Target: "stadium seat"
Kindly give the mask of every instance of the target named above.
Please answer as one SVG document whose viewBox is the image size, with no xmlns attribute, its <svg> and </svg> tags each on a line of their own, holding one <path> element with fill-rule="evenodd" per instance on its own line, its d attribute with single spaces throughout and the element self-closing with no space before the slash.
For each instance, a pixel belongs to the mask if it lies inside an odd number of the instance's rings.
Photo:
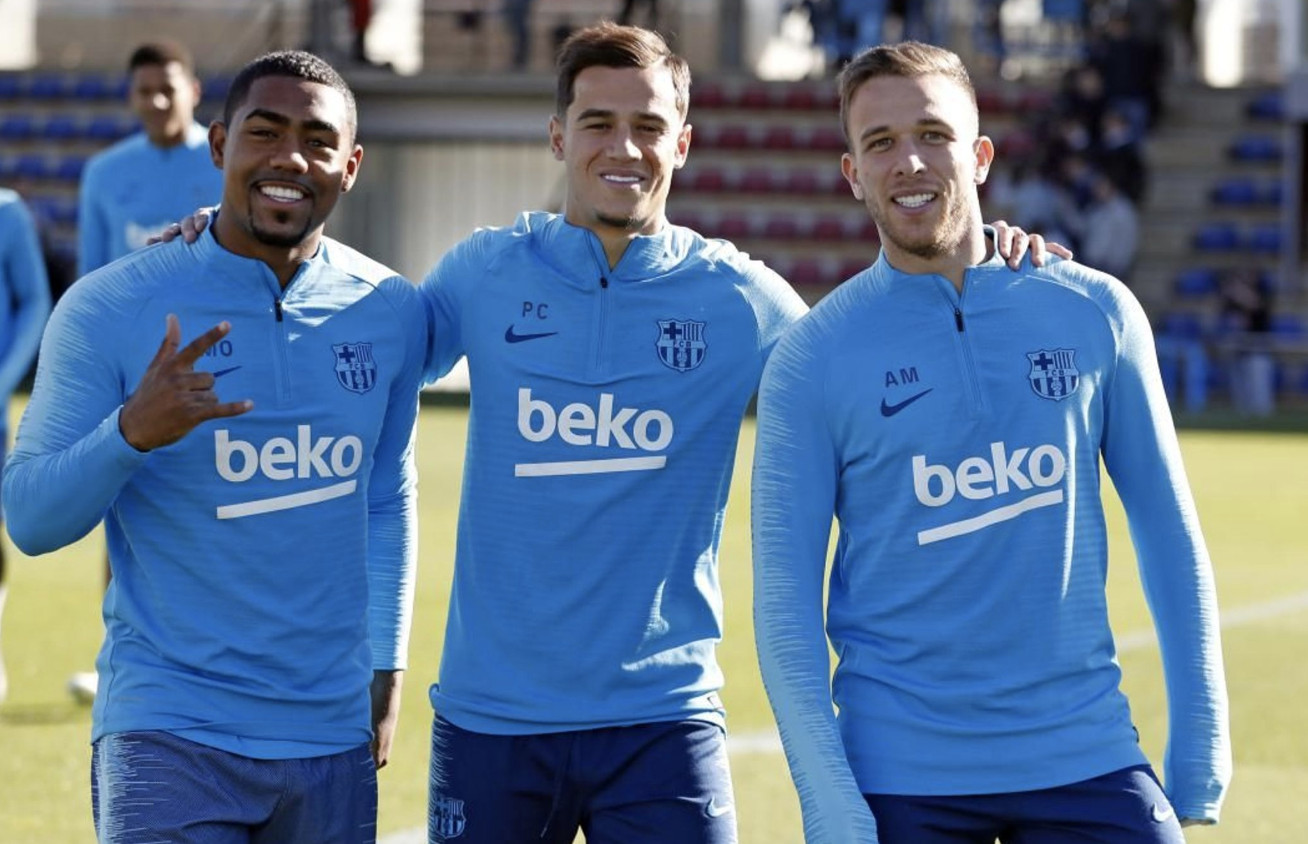
<svg viewBox="0 0 1308 844">
<path fill-rule="evenodd" d="M 752 226 L 748 217 L 743 214 L 733 212 L 724 214 L 719 220 L 714 230 L 714 236 L 730 240 L 735 240 L 747 238 L 752 234 Z"/>
<path fill-rule="evenodd" d="M 49 176 L 60 181 L 79 182 L 87 160 L 83 155 L 66 155 L 50 170 Z"/>
<path fill-rule="evenodd" d="M 1261 195 L 1260 200 L 1264 204 L 1277 207 L 1281 206 L 1284 200 L 1284 185 L 1279 178 L 1270 181 Z"/>
<path fill-rule="evenodd" d="M 1238 250 L 1240 246 L 1240 236 L 1237 228 L 1233 223 L 1225 222 L 1216 222 L 1202 225 L 1194 234 L 1192 244 L 1196 250 L 1208 252 L 1228 252 Z"/>
<path fill-rule="evenodd" d="M 1209 268 L 1195 267 L 1183 270 L 1177 275 L 1174 281 L 1174 291 L 1178 298 L 1185 299 L 1204 298 L 1217 292 L 1219 280 L 1217 272 Z"/>
<path fill-rule="evenodd" d="M 1270 323 L 1270 333 L 1280 338 L 1291 339 L 1303 339 L 1308 337 L 1308 327 L 1302 317 L 1297 314 L 1289 313 L 1273 314 Z"/>
<path fill-rule="evenodd" d="M 814 286 L 827 283 L 828 279 L 823 269 L 821 260 L 815 258 L 801 258 L 792 264 L 784 277 L 795 287 Z"/>
<path fill-rule="evenodd" d="M 1167 312 L 1161 317 L 1158 329 L 1158 334 L 1165 337 L 1183 340 L 1196 340 L 1201 338 L 1205 332 L 1202 320 L 1198 315 L 1187 312 Z"/>
<path fill-rule="evenodd" d="M 826 126 L 821 126 L 814 129 L 809 138 L 807 145 L 809 149 L 818 150 L 845 151 L 846 147 L 843 133 L 838 127 Z"/>
<path fill-rule="evenodd" d="M 744 86 L 740 91 L 736 99 L 736 105 L 741 108 L 756 110 L 766 110 L 773 107 L 772 86 L 766 83 L 751 83 Z"/>
<path fill-rule="evenodd" d="M 25 89 L 25 95 L 31 99 L 44 100 L 64 99 L 73 91 L 68 79 L 61 74 L 44 72 L 31 75 L 27 78 Z"/>
<path fill-rule="evenodd" d="M 692 108 L 703 108 L 710 109 L 723 107 L 726 103 L 727 99 L 721 85 L 713 82 L 697 82 L 692 89 L 691 104 Z"/>
<path fill-rule="evenodd" d="M 862 272 L 870 266 L 876 258 L 870 260 L 848 259 L 841 264 L 838 270 L 838 282 L 842 282 Z"/>
<path fill-rule="evenodd" d="M 738 190 L 745 193 L 770 193 L 776 190 L 772 168 L 765 167 L 750 167 L 745 170 L 740 179 L 738 186 Z"/>
<path fill-rule="evenodd" d="M 37 122 L 33 115 L 25 113 L 10 113 L 0 120 L 0 139 L 8 141 L 21 141 L 33 138 L 37 132 Z"/>
<path fill-rule="evenodd" d="M 225 101 L 233 80 L 232 76 L 219 74 L 205 77 L 202 81 L 202 101 L 215 102 Z"/>
<path fill-rule="evenodd" d="M 813 169 L 803 168 L 794 168 L 789 171 L 782 181 L 780 189 L 787 193 L 801 195 L 810 195 L 822 193 L 822 185 Z"/>
<path fill-rule="evenodd" d="M 1254 251 L 1268 253 L 1279 253 L 1282 245 L 1282 232 L 1279 224 L 1263 224 L 1254 227 L 1249 234 L 1248 247 Z"/>
<path fill-rule="evenodd" d="M 810 231 L 810 237 L 815 240 L 830 242 L 842 241 L 847 237 L 846 228 L 843 218 L 835 215 L 823 215 L 815 221 Z"/>
<path fill-rule="evenodd" d="M 764 134 L 762 144 L 766 149 L 781 150 L 789 150 L 798 146 L 794 128 L 788 124 L 777 124 L 768 127 Z"/>
<path fill-rule="evenodd" d="M 804 110 L 809 111 L 818 109 L 819 98 L 811 85 L 797 83 L 787 87 L 782 95 L 781 104 L 783 108 L 790 110 Z"/>
<path fill-rule="evenodd" d="M 115 116 L 107 115 L 99 115 L 92 118 L 84 128 L 83 133 L 86 138 L 99 141 L 114 141 L 124 137 L 136 131 L 136 122 L 129 119 L 121 119 Z"/>
<path fill-rule="evenodd" d="M 120 77 L 110 78 L 97 73 L 87 72 L 77 77 L 72 84 L 71 95 L 74 99 L 90 102 L 117 99 L 120 87 L 125 84 Z"/>
<path fill-rule="evenodd" d="M 1252 119 L 1275 121 L 1280 122 L 1284 117 L 1284 105 L 1281 91 L 1275 90 L 1263 93 L 1252 100 L 1246 105 L 1246 115 Z"/>
<path fill-rule="evenodd" d="M 789 241 L 798 239 L 801 235 L 801 227 L 797 219 L 787 213 L 774 213 L 765 221 L 762 234 L 766 239 L 771 240 Z"/>
<path fill-rule="evenodd" d="M 714 146 L 724 149 L 744 149 L 751 146 L 751 138 L 749 130 L 745 125 L 733 124 L 720 127 L 717 132 Z"/>
<path fill-rule="evenodd" d="M 1218 205 L 1247 206 L 1255 204 L 1259 201 L 1259 190 L 1253 178 L 1242 176 L 1237 176 L 1222 180 L 1213 186 L 1210 192 L 1210 200 Z"/>
<path fill-rule="evenodd" d="M 1272 136 L 1262 135 L 1248 135 L 1234 140 L 1228 148 L 1228 155 L 1234 161 L 1250 163 L 1257 162 L 1277 162 L 1281 160 L 1282 154 L 1281 145 L 1278 139 Z"/>
<path fill-rule="evenodd" d="M 727 190 L 727 175 L 723 170 L 711 167 L 701 167 L 695 171 L 690 181 L 690 188 L 696 192 L 717 193 Z"/>
<path fill-rule="evenodd" d="M 20 77 L 16 74 L 10 73 L 0 73 L 0 100 L 7 101 L 20 99 L 23 90 Z"/>
<path fill-rule="evenodd" d="M 44 156 L 39 154 L 25 154 L 17 157 L 12 164 L 12 176 L 19 179 L 36 180 L 46 179 L 52 172 Z"/>
<path fill-rule="evenodd" d="M 46 119 L 41 128 L 41 133 L 44 138 L 54 141 L 70 141 L 80 136 L 81 129 L 79 123 L 69 114 L 55 114 Z"/>
</svg>

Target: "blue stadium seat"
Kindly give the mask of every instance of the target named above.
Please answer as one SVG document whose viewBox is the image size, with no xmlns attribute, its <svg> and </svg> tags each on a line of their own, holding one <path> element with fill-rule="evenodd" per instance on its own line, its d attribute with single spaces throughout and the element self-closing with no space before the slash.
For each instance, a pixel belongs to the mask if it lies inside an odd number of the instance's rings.
<svg viewBox="0 0 1308 844">
<path fill-rule="evenodd" d="M 1308 336 L 1308 327 L 1300 315 L 1289 313 L 1282 313 L 1271 316 L 1270 331 L 1275 336 L 1288 339 L 1302 339 Z"/>
<path fill-rule="evenodd" d="M 1274 90 L 1263 93 L 1249 102 L 1246 106 L 1246 115 L 1253 119 L 1269 120 L 1278 122 L 1284 119 L 1284 106 L 1282 92 L 1278 90 Z"/>
<path fill-rule="evenodd" d="M 1202 337 L 1204 333 L 1204 326 L 1198 315 L 1187 312 L 1168 312 L 1161 317 L 1158 328 L 1158 334 L 1165 337 L 1186 340 L 1196 340 Z"/>
<path fill-rule="evenodd" d="M 1174 281 L 1174 292 L 1181 299 L 1202 298 L 1208 296 L 1216 292 L 1218 288 L 1218 273 L 1213 269 L 1201 267 L 1194 267 L 1180 271 Z"/>
<path fill-rule="evenodd" d="M 1222 180 L 1212 187 L 1209 198 L 1218 205 L 1247 206 L 1256 204 L 1259 200 L 1259 190 L 1253 178 L 1244 176 L 1237 176 Z"/>
<path fill-rule="evenodd" d="M 44 138 L 55 141 L 70 141 L 80 136 L 81 130 L 79 123 L 69 114 L 56 114 L 47 118 L 41 129 L 41 133 Z"/>
<path fill-rule="evenodd" d="M 72 87 L 65 76 L 59 73 L 41 72 L 30 75 L 26 80 L 25 93 L 28 98 L 40 100 L 52 100 L 66 98 L 72 91 Z"/>
<path fill-rule="evenodd" d="M 0 73 L 0 100 L 16 100 L 20 98 L 23 90 L 20 77 L 16 74 L 10 73 Z"/>
<path fill-rule="evenodd" d="M 85 137 L 92 140 L 105 141 L 114 141 L 124 137 L 137 130 L 135 120 L 109 115 L 99 115 L 92 118 L 83 129 Z"/>
<path fill-rule="evenodd" d="M 1261 196 L 1261 202 L 1265 204 L 1278 207 L 1283 203 L 1284 195 L 1284 185 L 1279 178 L 1270 181 Z"/>
<path fill-rule="evenodd" d="M 1251 230 L 1248 242 L 1249 248 L 1257 252 L 1272 253 L 1279 253 L 1282 245 L 1282 232 L 1279 224 L 1265 224 L 1256 226 Z"/>
<path fill-rule="evenodd" d="M 16 157 L 12 163 L 12 174 L 14 178 L 33 180 L 39 180 L 47 178 L 51 172 L 44 155 L 28 153 Z"/>
<path fill-rule="evenodd" d="M 202 100 L 221 102 L 225 100 L 230 89 L 233 77 L 226 75 L 205 76 L 202 82 Z M 125 79 L 122 92 L 125 97 L 127 84 Z"/>
<path fill-rule="evenodd" d="M 1202 225 L 1194 234 L 1192 244 L 1196 250 L 1210 252 L 1228 252 L 1238 250 L 1240 246 L 1240 239 L 1239 232 L 1235 224 L 1227 222 L 1216 222 Z"/>
<path fill-rule="evenodd" d="M 1228 155 L 1233 160 L 1241 162 L 1280 162 L 1282 155 L 1281 144 L 1276 137 L 1265 135 L 1247 135 L 1232 142 L 1228 149 Z"/>
<path fill-rule="evenodd" d="M 0 120 L 0 140 L 15 141 L 21 141 L 33 138 L 37 132 L 37 124 L 36 119 L 33 115 L 26 113 L 10 113 Z"/>
<path fill-rule="evenodd" d="M 86 157 L 81 155 L 67 155 L 60 159 L 50 173 L 50 177 L 60 181 L 75 182 L 79 181 L 86 164 Z"/>
<path fill-rule="evenodd" d="M 53 221 L 58 224 L 75 226 L 78 220 L 79 208 L 77 197 L 53 198 L 51 202 L 51 212 Z"/>
<path fill-rule="evenodd" d="M 84 101 L 99 101 L 117 99 L 125 83 L 120 76 L 111 77 L 92 72 L 86 72 L 79 76 L 73 81 L 71 93 L 72 98 Z"/>
</svg>

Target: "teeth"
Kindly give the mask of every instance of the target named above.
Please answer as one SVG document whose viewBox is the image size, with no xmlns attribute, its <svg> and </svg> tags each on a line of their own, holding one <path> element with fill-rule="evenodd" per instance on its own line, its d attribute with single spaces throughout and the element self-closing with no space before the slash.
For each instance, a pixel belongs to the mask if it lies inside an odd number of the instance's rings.
<svg viewBox="0 0 1308 844">
<path fill-rule="evenodd" d="M 264 195 L 270 198 L 283 201 L 295 201 L 303 198 L 305 194 L 300 189 L 278 186 L 269 186 L 267 185 L 260 188 L 260 192 Z"/>
<path fill-rule="evenodd" d="M 935 198 L 935 194 L 931 193 L 920 194 L 898 197 L 894 201 L 899 205 L 909 208 L 918 208 Z"/>
<path fill-rule="evenodd" d="M 611 175 L 606 175 L 602 177 L 607 181 L 615 182 L 625 184 L 635 183 L 639 181 L 639 177 L 633 176 Z"/>
</svg>

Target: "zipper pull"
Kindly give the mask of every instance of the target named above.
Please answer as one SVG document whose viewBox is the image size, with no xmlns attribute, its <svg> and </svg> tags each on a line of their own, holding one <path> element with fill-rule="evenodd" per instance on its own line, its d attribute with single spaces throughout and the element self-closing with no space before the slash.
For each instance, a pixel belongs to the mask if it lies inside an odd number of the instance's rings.
<svg viewBox="0 0 1308 844">
<path fill-rule="evenodd" d="M 954 307 L 954 314 L 957 330 L 960 333 L 964 332 L 964 323 L 962 311 L 958 307 Z"/>
<path fill-rule="evenodd" d="M 279 297 L 274 300 L 275 318 L 277 322 L 283 322 L 283 315 L 282 304 Z"/>
<path fill-rule="evenodd" d="M 609 283 L 606 277 L 602 275 L 600 278 L 600 285 L 602 289 L 608 289 Z"/>
</svg>

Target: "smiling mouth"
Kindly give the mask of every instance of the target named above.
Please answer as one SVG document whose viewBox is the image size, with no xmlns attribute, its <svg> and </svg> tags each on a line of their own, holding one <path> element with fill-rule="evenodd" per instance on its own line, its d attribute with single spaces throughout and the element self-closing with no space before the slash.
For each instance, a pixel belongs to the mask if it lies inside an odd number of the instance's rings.
<svg viewBox="0 0 1308 844">
<path fill-rule="evenodd" d="M 637 186 L 643 183 L 644 179 L 642 177 L 630 175 L 605 174 L 600 177 L 605 183 L 622 187 L 629 186 Z"/>
<path fill-rule="evenodd" d="M 937 194 L 929 192 L 920 193 L 896 197 L 892 200 L 896 205 L 910 210 L 914 210 L 923 207 L 936 198 Z"/>
<path fill-rule="evenodd" d="M 302 188 L 282 185 L 264 185 L 258 186 L 257 192 L 263 197 L 275 203 L 291 204 L 306 199 L 308 195 Z"/>
</svg>

